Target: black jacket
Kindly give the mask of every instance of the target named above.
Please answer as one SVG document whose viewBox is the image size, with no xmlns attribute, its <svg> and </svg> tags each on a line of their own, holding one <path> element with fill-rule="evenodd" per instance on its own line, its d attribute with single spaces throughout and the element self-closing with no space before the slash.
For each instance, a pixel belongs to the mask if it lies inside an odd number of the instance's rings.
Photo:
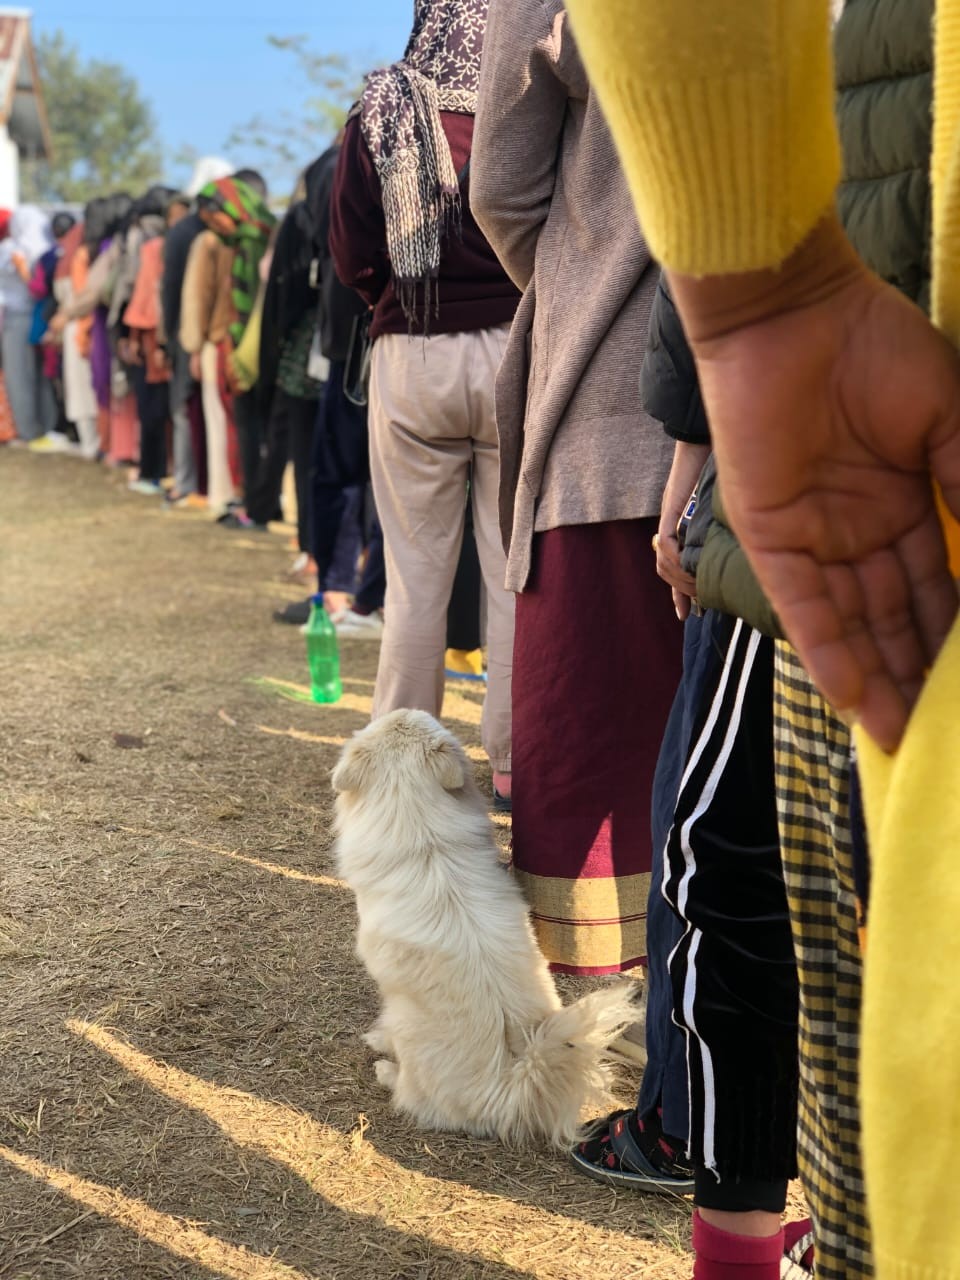
<svg viewBox="0 0 960 1280">
<path fill-rule="evenodd" d="M 290 208 L 278 230 L 263 304 L 258 384 L 258 395 L 266 409 L 272 400 L 277 377 L 282 344 L 307 313 L 317 307 L 317 294 L 311 268 L 314 259 L 313 226 L 304 202 L 299 202 Z"/>
<path fill-rule="evenodd" d="M 366 312 L 367 306 L 357 293 L 340 282 L 335 270 L 329 244 L 331 217 L 331 202 L 340 148 L 334 145 L 320 157 L 308 191 L 308 201 L 313 207 L 315 227 L 320 299 L 318 318 L 321 351 L 331 362 L 342 363 L 346 361 L 356 320 Z"/>
<path fill-rule="evenodd" d="M 710 434 L 693 355 L 686 338 L 679 315 L 665 280 L 661 276 L 650 315 L 647 348 L 641 371 L 641 400 L 644 409 L 662 424 L 667 435 L 678 441 L 694 444 L 710 444 Z"/>
<path fill-rule="evenodd" d="M 204 224 L 197 213 L 191 213 L 179 221 L 167 234 L 164 247 L 164 265 L 161 289 L 161 300 L 164 328 L 168 344 L 172 344 L 179 336 L 182 291 L 189 254 L 194 241 L 204 229 Z"/>
</svg>

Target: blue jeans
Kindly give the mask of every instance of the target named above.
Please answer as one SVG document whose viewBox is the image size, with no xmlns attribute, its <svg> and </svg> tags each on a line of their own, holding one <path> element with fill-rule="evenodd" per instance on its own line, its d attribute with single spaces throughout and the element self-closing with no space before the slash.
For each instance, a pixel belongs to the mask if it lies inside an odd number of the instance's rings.
<svg viewBox="0 0 960 1280">
<path fill-rule="evenodd" d="M 314 434 L 311 473 L 312 501 L 311 547 L 318 567 L 319 590 L 355 593 L 355 603 L 366 613 L 383 607 L 386 581 L 382 531 L 371 498 L 366 408 L 354 405 L 343 393 L 344 365 L 332 361 L 328 381 L 318 406 L 317 427 Z M 356 565 L 365 544 L 369 550 L 362 578 L 357 582 Z"/>
</svg>

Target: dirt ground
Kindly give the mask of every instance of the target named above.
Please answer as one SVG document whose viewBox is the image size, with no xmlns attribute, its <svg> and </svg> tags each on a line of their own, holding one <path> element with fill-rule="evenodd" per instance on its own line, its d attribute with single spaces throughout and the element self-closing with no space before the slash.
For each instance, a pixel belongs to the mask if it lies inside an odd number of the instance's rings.
<svg viewBox="0 0 960 1280">
<path fill-rule="evenodd" d="M 122 478 L 72 459 L 7 451 L 0 452 L 0 1276 L 5 1280 L 148 1280 L 212 1276 L 264 1280 L 571 1280 L 575 1277 L 680 1279 L 689 1275 L 687 1207 L 613 1192 L 578 1177 L 561 1157 L 543 1152 L 518 1155 L 488 1142 L 418 1133 L 387 1110 L 360 1037 L 375 1013 L 374 991 L 353 954 L 354 906 L 331 870 L 329 774 L 345 736 L 365 722 L 375 668 L 375 645 L 344 645 L 345 698 L 333 709 L 301 701 L 306 674 L 302 636 L 271 621 L 271 610 L 297 594 L 282 578 L 291 558 L 285 534 L 228 533 L 192 513 L 164 513 L 154 501 L 126 493 Z M 447 693 L 446 720 L 476 749 L 480 694 L 464 683 Z"/>
</svg>

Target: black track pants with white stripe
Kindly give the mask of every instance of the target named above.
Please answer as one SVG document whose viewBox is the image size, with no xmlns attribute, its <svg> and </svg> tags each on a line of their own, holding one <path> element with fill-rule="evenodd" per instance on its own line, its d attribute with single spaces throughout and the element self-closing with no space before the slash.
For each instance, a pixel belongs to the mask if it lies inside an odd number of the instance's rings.
<svg viewBox="0 0 960 1280">
<path fill-rule="evenodd" d="M 686 932 L 670 958 L 675 1020 L 686 1034 L 690 1093 L 690 1155 L 695 1164 L 712 1172 L 719 1182 L 781 1181 L 796 1176 L 798 984 L 780 853 L 774 786 L 772 726 L 773 643 L 741 621 L 710 611 L 701 630 L 702 651 L 692 677 L 700 681 L 698 719 L 690 742 L 665 855 L 663 894 L 684 923 Z"/>
</svg>

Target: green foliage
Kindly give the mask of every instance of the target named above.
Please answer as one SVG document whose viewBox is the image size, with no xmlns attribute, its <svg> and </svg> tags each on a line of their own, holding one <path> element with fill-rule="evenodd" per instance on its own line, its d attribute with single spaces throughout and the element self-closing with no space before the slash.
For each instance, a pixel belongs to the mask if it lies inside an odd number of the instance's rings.
<svg viewBox="0 0 960 1280">
<path fill-rule="evenodd" d="M 76 47 L 68 42 L 62 32 L 41 36 L 36 45 L 38 66 L 48 114 L 53 145 L 52 161 L 24 163 L 22 179 L 25 200 L 84 202 L 94 196 L 121 189 L 138 192 L 157 180 L 163 160 L 151 107 L 141 96 L 137 81 L 120 65 L 98 60 L 83 61 Z"/>
<path fill-rule="evenodd" d="M 268 42 L 273 49 L 290 56 L 295 63 L 305 94 L 300 111 L 285 112 L 276 117 L 257 116 L 234 130 L 224 146 L 244 165 L 254 165 L 276 180 L 294 183 L 300 171 L 330 145 L 345 122 L 349 109 L 360 96 L 364 73 L 347 57 L 336 54 L 319 54 L 311 50 L 306 35 L 284 37 L 269 36 Z"/>
</svg>

